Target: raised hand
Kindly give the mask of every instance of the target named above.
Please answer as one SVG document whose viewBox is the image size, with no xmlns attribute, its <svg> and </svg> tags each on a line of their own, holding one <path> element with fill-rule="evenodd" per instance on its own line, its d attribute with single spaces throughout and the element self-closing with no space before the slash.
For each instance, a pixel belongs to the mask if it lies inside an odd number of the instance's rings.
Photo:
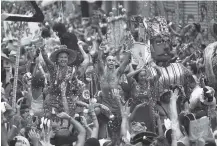
<svg viewBox="0 0 217 146">
<path fill-rule="evenodd" d="M 129 100 L 124 104 L 126 105 L 122 105 L 121 108 L 121 112 L 122 118 L 128 118 L 130 114 L 130 111 Z"/>
<path fill-rule="evenodd" d="M 175 90 L 171 92 L 171 99 L 173 100 L 177 100 L 179 96 L 179 89 L 175 89 Z"/>
<path fill-rule="evenodd" d="M 37 144 L 39 142 L 40 136 L 36 131 L 32 129 L 28 134 L 28 135 L 30 139 L 33 144 Z"/>
<path fill-rule="evenodd" d="M 86 126 L 87 127 L 88 126 L 86 118 L 83 116 L 81 116 L 81 122 L 84 127 Z"/>
</svg>

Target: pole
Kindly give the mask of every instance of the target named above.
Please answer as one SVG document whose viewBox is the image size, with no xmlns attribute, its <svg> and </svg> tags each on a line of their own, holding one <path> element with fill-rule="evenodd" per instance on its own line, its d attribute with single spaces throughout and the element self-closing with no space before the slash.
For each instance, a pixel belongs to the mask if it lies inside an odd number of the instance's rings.
<svg viewBox="0 0 217 146">
<path fill-rule="evenodd" d="M 18 48 L 16 53 L 16 57 L 15 70 L 14 80 L 13 89 L 13 93 L 12 104 L 12 108 L 15 109 L 16 109 L 16 98 L 17 86 L 18 74 L 19 66 L 20 52 L 20 48 L 19 47 L 21 46 L 18 45 L 18 41 L 16 45 L 17 46 L 13 46 Z"/>
</svg>

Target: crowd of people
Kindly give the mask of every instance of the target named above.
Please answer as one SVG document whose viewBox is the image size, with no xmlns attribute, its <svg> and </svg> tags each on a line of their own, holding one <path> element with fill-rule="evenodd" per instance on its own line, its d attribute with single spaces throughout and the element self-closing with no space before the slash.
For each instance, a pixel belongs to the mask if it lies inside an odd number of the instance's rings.
<svg viewBox="0 0 217 146">
<path fill-rule="evenodd" d="M 209 28 L 215 41 L 208 44 L 202 34 L 201 24 L 195 22 L 180 28 L 171 22 L 167 21 L 164 16 L 156 16 L 152 18 L 145 18 L 141 16 L 130 18 L 126 15 L 126 11 L 121 4 L 107 15 L 100 8 L 88 18 L 78 18 L 64 21 L 54 20 L 56 15 L 49 7 L 55 8 L 56 4 L 42 9 L 45 14 L 45 20 L 41 25 L 40 35 L 34 37 L 31 43 L 23 45 L 17 38 L 3 38 L 1 53 L 2 67 L 1 74 L 1 146 L 8 146 L 110 146 L 217 146 L 217 107 L 216 103 L 217 79 L 217 36 L 216 29 L 217 24 L 213 19 L 210 23 Z M 14 87 L 17 81 L 16 95 L 14 100 Z M 141 52 L 136 48 L 136 44 L 142 46 Z M 10 65 L 9 70 L 4 66 L 5 62 Z M 16 58 L 18 47 L 20 51 L 20 56 Z M 145 51 L 149 55 L 142 55 Z M 18 67 L 18 74 L 15 73 Z"/>
</svg>

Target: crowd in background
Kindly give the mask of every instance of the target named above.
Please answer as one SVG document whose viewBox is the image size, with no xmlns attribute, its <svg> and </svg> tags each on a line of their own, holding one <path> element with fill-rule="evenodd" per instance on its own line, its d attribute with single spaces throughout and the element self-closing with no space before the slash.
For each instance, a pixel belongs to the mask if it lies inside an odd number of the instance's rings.
<svg viewBox="0 0 217 146">
<path fill-rule="evenodd" d="M 45 18 L 44 22 L 39 24 L 40 30 L 33 38 L 29 44 L 22 45 L 16 38 L 7 38 L 3 33 L 1 49 L 1 80 L 2 84 L 1 93 L 1 146 L 48 146 L 52 145 L 59 146 L 157 146 L 217 146 L 217 108 L 216 104 L 217 82 L 217 38 L 216 29 L 217 23 L 213 20 L 210 24 L 209 28 L 216 42 L 208 42 L 201 27 L 200 23 L 192 23 L 180 28 L 163 17 L 145 18 L 140 15 L 129 19 L 126 15 L 126 10 L 120 5 L 110 13 L 106 14 L 99 8 L 89 18 L 83 17 L 75 7 L 73 14 L 63 15 L 59 12 L 66 9 L 65 3 L 57 2 L 46 7 L 41 8 Z M 2 2 L 2 12 L 23 14 L 34 13 L 28 6 L 14 2 Z M 135 43 L 142 45 L 146 49 L 150 49 L 151 59 L 139 57 L 137 63 L 133 62 L 134 48 Z M 13 96 L 14 82 L 17 67 L 18 75 L 15 104 Z M 19 66 L 16 66 L 17 41 L 20 49 Z M 4 66 L 6 61 L 10 66 L 9 73 Z M 140 32 L 146 27 L 146 35 Z M 6 80 L 9 75 L 9 81 Z"/>
</svg>

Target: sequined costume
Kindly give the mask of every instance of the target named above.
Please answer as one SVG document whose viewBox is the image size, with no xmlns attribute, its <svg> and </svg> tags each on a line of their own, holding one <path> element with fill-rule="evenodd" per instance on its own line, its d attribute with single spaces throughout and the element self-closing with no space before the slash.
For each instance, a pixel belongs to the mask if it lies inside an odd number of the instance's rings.
<svg viewBox="0 0 217 146">
<path fill-rule="evenodd" d="M 60 86 L 63 81 L 66 82 L 66 95 L 69 111 L 70 116 L 74 116 L 75 113 L 77 108 L 76 103 L 76 102 L 81 94 L 80 88 L 76 76 L 76 68 L 67 66 L 60 70 L 59 67 L 49 60 L 47 54 L 43 53 L 42 54 L 42 55 L 46 64 L 47 65 L 50 76 L 50 83 L 49 92 L 49 96 L 45 103 L 45 113 L 50 113 L 52 112 L 52 108 L 55 108 L 56 112 L 63 112 L 64 110 L 63 106 L 64 107 L 62 103 L 61 90 Z"/>
<path fill-rule="evenodd" d="M 140 122 L 144 122 L 146 126 L 148 131 L 156 132 L 155 131 L 155 124 L 154 113 L 155 113 L 154 109 L 156 101 L 153 97 L 154 92 L 153 91 L 154 83 L 151 81 L 148 82 L 146 87 L 140 85 L 135 81 L 133 86 L 132 93 L 132 97 L 133 101 L 131 103 L 131 112 L 134 110 L 136 106 L 142 103 L 146 103 L 147 104 L 142 107 L 137 109 L 136 115 L 134 116 L 133 121 Z M 145 117 L 143 116 L 146 115 Z"/>
</svg>

